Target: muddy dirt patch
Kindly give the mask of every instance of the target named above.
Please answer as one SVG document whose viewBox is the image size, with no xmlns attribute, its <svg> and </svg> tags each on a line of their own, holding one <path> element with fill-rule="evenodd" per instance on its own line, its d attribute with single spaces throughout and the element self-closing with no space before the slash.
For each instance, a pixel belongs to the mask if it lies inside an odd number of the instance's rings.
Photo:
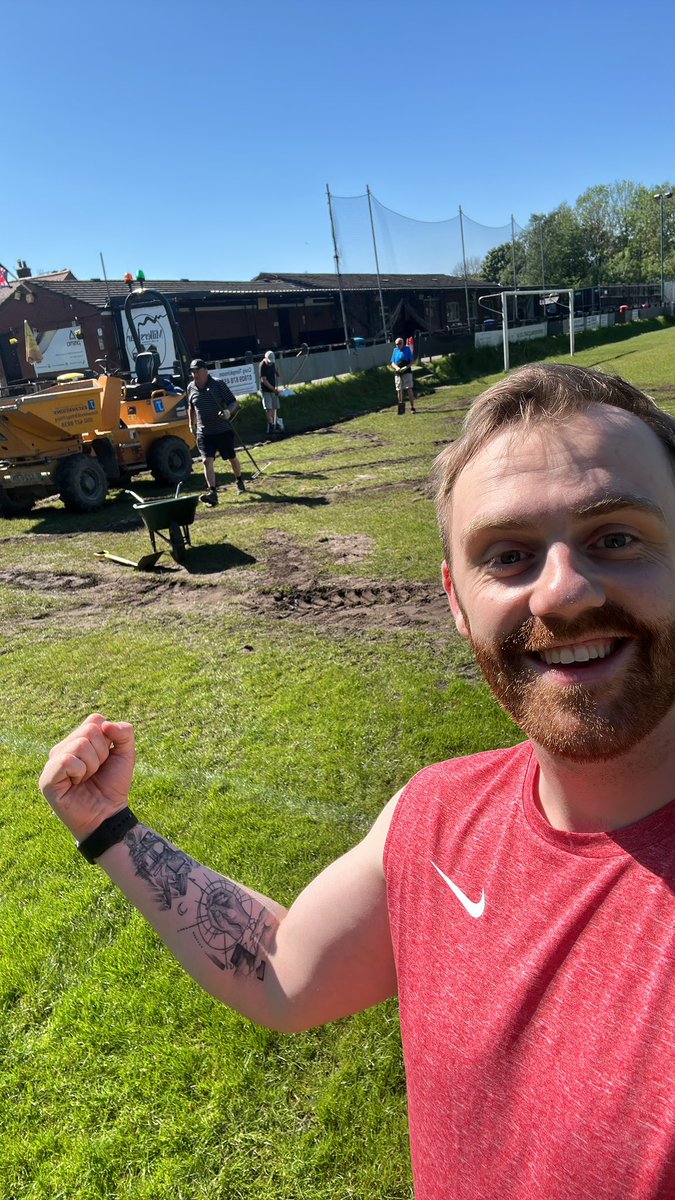
<svg viewBox="0 0 675 1200">
<path fill-rule="evenodd" d="M 303 586 L 291 585 L 262 590 L 256 597 L 249 597 L 249 606 L 263 615 L 346 629 L 382 628 L 392 630 L 405 630 L 413 627 L 438 630 L 452 628 L 446 597 L 438 585 L 407 582 L 393 582 L 378 580 L 337 580 L 332 583 L 314 581 Z"/>
<path fill-rule="evenodd" d="M 282 530 L 269 529 L 264 536 L 264 548 L 254 573 L 245 566 L 209 573 L 208 585 L 200 572 L 193 578 L 179 567 L 162 567 L 146 573 L 106 565 L 99 574 L 23 570 L 0 572 L 0 583 L 31 591 L 61 595 L 64 602 L 55 611 L 39 615 L 41 620 L 58 626 L 68 621 L 75 603 L 80 623 L 99 622 L 121 612 L 174 614 L 179 620 L 201 612 L 214 614 L 240 607 L 247 614 L 335 629 L 395 631 L 417 629 L 445 633 L 451 631 L 452 626 L 446 598 L 439 584 L 325 575 L 327 565 L 356 563 L 374 551 L 374 539 L 362 534 L 344 535 L 321 533 L 311 545 L 302 545 Z M 18 618 L 19 625 L 36 618 Z"/>
<path fill-rule="evenodd" d="M 0 572 L 0 583 L 20 589 L 24 588 L 37 591 L 72 591 L 98 587 L 99 581 L 95 575 L 84 575 L 24 570 Z"/>
<path fill-rule="evenodd" d="M 340 564 L 356 563 L 362 560 L 374 551 L 375 547 L 374 539 L 365 535 L 340 535 L 320 534 L 318 538 L 319 547 L 329 555 L 333 562 Z"/>
</svg>

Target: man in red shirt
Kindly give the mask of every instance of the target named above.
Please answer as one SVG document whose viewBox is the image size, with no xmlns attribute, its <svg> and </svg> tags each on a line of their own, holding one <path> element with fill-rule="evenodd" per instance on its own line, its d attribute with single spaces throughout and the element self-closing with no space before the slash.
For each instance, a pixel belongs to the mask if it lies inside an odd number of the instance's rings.
<svg viewBox="0 0 675 1200">
<path fill-rule="evenodd" d="M 529 736 L 522 745 L 443 763 L 423 770 L 389 802 L 364 840 L 310 883 L 289 910 L 206 868 L 138 822 L 127 806 L 134 759 L 132 726 L 93 715 L 53 750 L 40 784 L 89 861 L 97 861 L 154 926 L 189 972 L 211 993 L 262 1024 L 291 1032 L 353 1013 L 398 992 L 408 1084 L 413 1165 L 417 1200 L 534 1200 L 669 1200 L 675 1193 L 675 613 L 675 421 L 630 384 L 579 368 L 544 364 L 521 368 L 479 397 L 470 410 L 462 437 L 441 453 L 436 467 L 437 503 L 445 550 L 443 581 L 458 630 L 467 638 L 496 697 Z M 231 929 L 217 951 L 200 926 L 206 889 Z"/>
</svg>

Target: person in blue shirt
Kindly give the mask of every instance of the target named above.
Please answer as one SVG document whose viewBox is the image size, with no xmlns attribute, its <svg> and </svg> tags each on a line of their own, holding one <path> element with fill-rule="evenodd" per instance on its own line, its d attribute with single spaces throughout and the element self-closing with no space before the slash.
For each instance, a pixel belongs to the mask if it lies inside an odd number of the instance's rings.
<svg viewBox="0 0 675 1200">
<path fill-rule="evenodd" d="M 406 345 L 402 337 L 396 339 L 391 362 L 395 372 L 395 382 L 398 407 L 398 415 L 404 415 L 406 406 L 406 395 L 410 403 L 411 413 L 416 413 L 413 385 L 412 364 L 414 357 L 412 346 Z"/>
</svg>

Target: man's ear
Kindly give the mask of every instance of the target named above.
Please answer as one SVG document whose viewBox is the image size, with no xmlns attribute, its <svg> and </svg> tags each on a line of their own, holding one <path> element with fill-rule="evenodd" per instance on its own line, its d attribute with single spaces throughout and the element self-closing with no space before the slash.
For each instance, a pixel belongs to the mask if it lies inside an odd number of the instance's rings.
<svg viewBox="0 0 675 1200">
<path fill-rule="evenodd" d="M 448 566 L 444 559 L 442 566 L 442 580 L 444 590 L 448 598 L 449 604 L 457 629 L 462 637 L 469 638 L 469 630 L 466 621 L 459 604 Z"/>
</svg>

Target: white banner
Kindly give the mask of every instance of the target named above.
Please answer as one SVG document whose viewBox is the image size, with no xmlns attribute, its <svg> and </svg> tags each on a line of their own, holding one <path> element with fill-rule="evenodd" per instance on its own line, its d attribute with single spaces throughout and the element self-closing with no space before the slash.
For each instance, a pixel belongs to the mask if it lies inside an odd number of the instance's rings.
<svg viewBox="0 0 675 1200">
<path fill-rule="evenodd" d="M 519 341 L 547 337 L 547 322 L 532 325 L 509 328 L 509 343 Z M 475 332 L 475 347 L 488 346 L 502 346 L 502 330 L 497 330 Z"/>
<path fill-rule="evenodd" d="M 240 396 L 253 394 L 259 391 L 255 364 L 245 364 L 240 366 L 210 370 L 209 374 L 214 378 L 222 380 L 228 386 L 235 396 Z"/>
<path fill-rule="evenodd" d="M 37 340 L 39 348 L 43 356 L 42 361 L 36 365 L 37 375 L 49 373 L 64 373 L 74 370 L 86 369 L 89 365 L 84 342 L 76 336 L 76 327 L 64 328 L 66 329 L 50 330 L 38 334 Z"/>
<path fill-rule="evenodd" d="M 158 306 L 134 307 L 132 313 L 139 338 L 145 348 L 155 347 L 160 357 L 160 370 L 172 375 L 176 354 L 172 330 L 165 310 Z M 124 312 L 121 313 L 124 342 L 129 362 L 131 371 L 135 361 L 136 347 Z"/>
</svg>

